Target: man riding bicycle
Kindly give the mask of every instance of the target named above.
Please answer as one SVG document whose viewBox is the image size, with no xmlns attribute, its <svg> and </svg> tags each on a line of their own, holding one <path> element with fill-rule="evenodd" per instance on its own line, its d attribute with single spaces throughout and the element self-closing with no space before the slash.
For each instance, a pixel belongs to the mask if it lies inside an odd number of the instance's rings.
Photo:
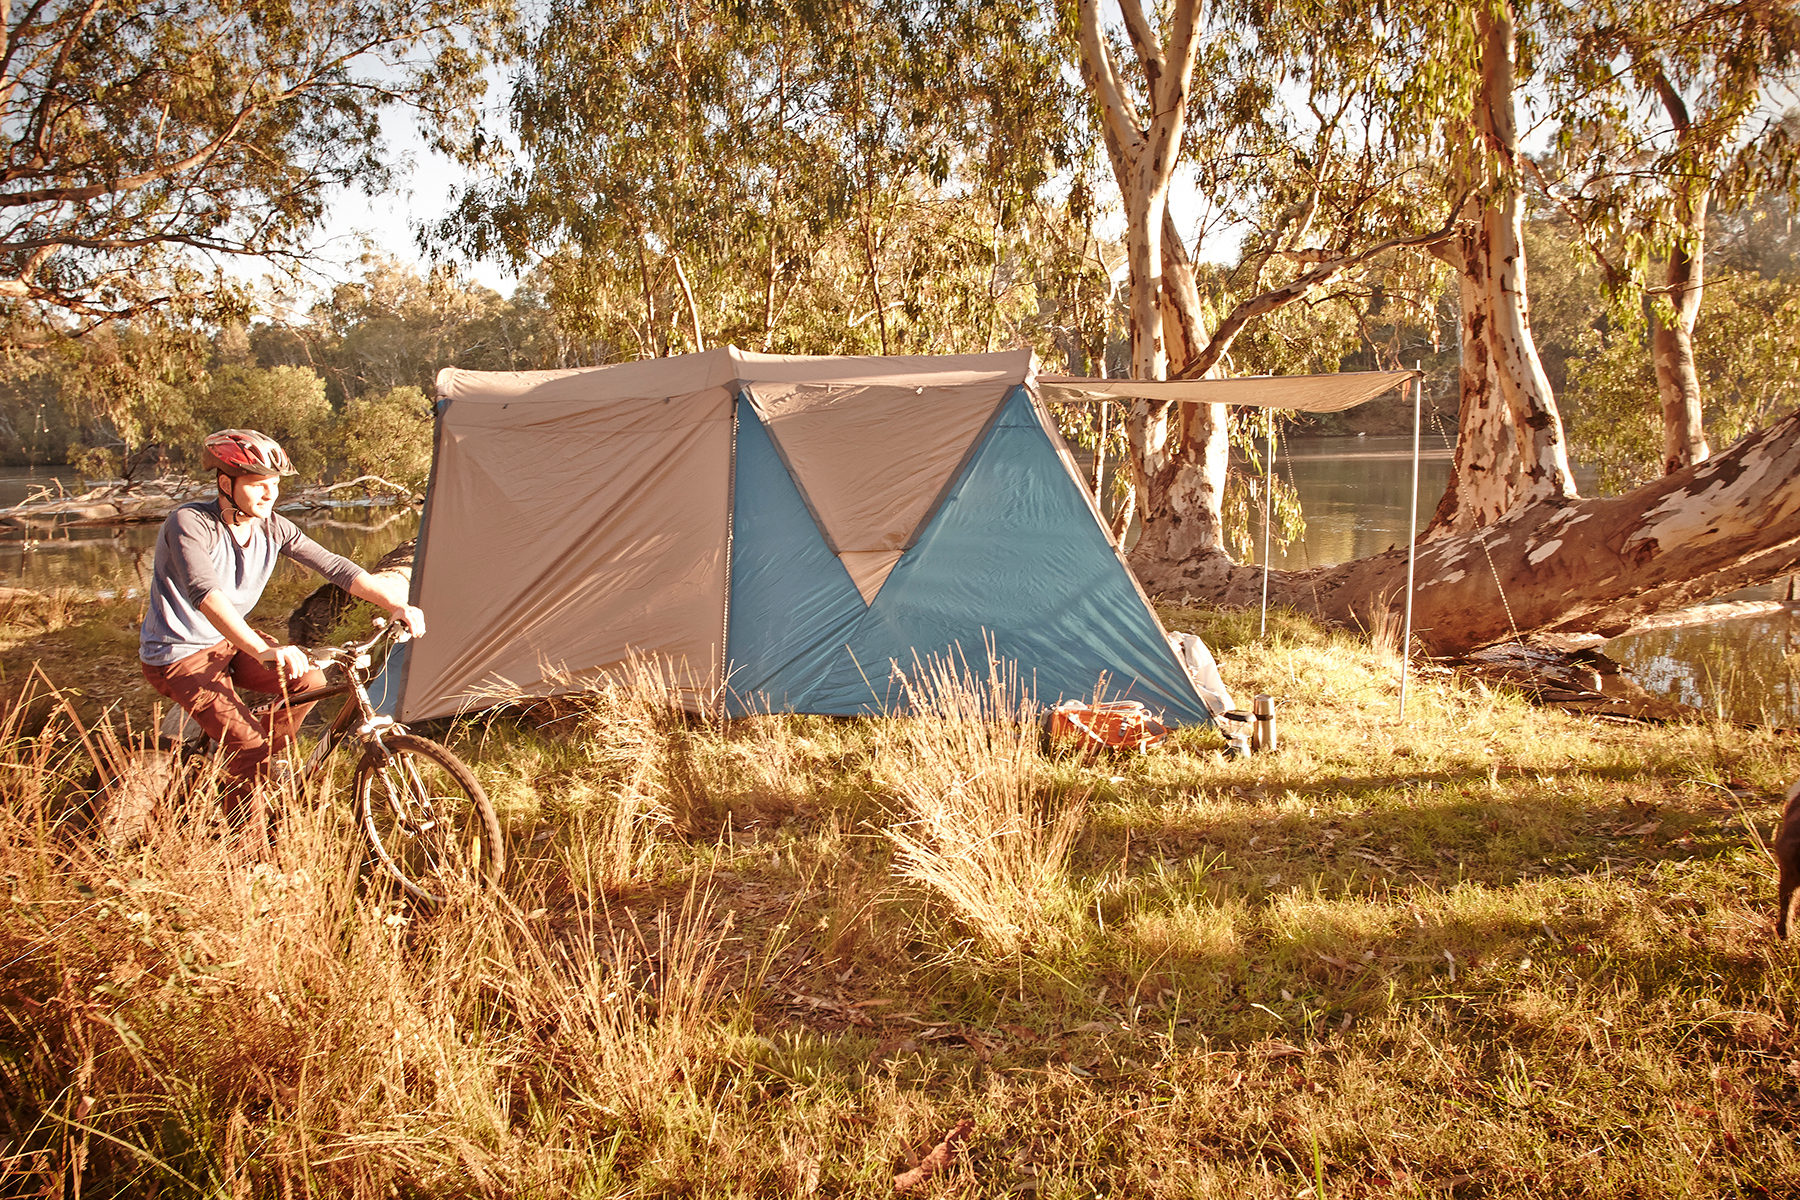
<svg viewBox="0 0 1800 1200">
<path fill-rule="evenodd" d="M 277 644 L 245 624 L 282 555 L 311 569 L 356 597 L 381 606 L 416 637 L 426 631 L 422 611 L 410 605 L 404 581 L 371 575 L 349 560 L 324 549 L 274 510 L 281 478 L 296 473 L 286 453 L 271 438 L 251 430 L 228 429 L 205 438 L 201 466 L 216 479 L 217 498 L 179 505 L 164 522 L 156 545 L 152 588 L 140 637 L 140 661 L 145 678 L 157 692 L 178 704 L 222 747 L 224 779 L 220 798 L 228 820 L 253 853 L 267 847 L 269 814 L 262 786 L 273 760 L 289 742 L 311 705 L 256 715 L 236 691 L 237 687 L 274 696 L 324 685 L 324 678 L 298 646 Z"/>
</svg>

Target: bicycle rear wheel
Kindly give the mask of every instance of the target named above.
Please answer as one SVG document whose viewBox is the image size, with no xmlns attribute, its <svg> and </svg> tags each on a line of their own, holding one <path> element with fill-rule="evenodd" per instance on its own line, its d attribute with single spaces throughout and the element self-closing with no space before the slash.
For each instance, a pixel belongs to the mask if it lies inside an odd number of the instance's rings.
<svg viewBox="0 0 1800 1200">
<path fill-rule="evenodd" d="M 434 904 L 448 895 L 482 883 L 497 884 L 504 866 L 504 852 L 499 821 L 481 786 L 467 766 L 448 749 L 428 739 L 409 734 L 388 736 L 382 746 L 370 745 L 357 768 L 354 785 L 360 820 L 377 858 L 410 894 Z"/>
<path fill-rule="evenodd" d="M 186 781 L 186 771 L 180 754 L 166 750 L 145 748 L 128 750 L 118 759 L 107 763 L 103 770 L 89 774 L 77 794 L 77 804 L 62 818 L 76 825 L 85 825 L 107 851 L 120 854 L 136 848 L 146 837 L 154 819 L 170 810 Z"/>
</svg>

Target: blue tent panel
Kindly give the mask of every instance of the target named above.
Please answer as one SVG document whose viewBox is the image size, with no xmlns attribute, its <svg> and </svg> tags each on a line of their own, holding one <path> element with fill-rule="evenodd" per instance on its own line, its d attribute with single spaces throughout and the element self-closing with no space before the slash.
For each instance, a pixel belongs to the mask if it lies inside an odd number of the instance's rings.
<svg viewBox="0 0 1800 1200">
<path fill-rule="evenodd" d="M 1206 723 L 1210 718 L 1154 617 L 1040 423 L 1026 389 L 1018 388 L 915 545 L 902 556 L 871 605 L 865 606 L 807 512 L 755 420 L 740 418 L 729 647 L 734 691 L 765 697 L 747 706 L 849 715 L 894 709 L 902 700 L 891 671 L 911 672 L 915 659 L 948 654 L 981 669 L 990 639 L 999 658 L 1012 661 L 1041 706 L 1094 696 L 1103 675 L 1107 699 L 1139 699 L 1172 723 Z"/>
<path fill-rule="evenodd" d="M 380 672 L 368 681 L 367 688 L 372 703 L 377 714 L 392 717 L 397 716 L 399 702 L 410 643 L 402 643 L 391 648 Z"/>
<path fill-rule="evenodd" d="M 804 700 L 833 657 L 841 654 L 867 608 L 845 568 L 828 546 L 766 430 L 747 397 L 737 401 L 737 433 L 727 649 L 730 660 L 728 709 L 738 716 L 748 711 L 810 711 Z"/>
</svg>

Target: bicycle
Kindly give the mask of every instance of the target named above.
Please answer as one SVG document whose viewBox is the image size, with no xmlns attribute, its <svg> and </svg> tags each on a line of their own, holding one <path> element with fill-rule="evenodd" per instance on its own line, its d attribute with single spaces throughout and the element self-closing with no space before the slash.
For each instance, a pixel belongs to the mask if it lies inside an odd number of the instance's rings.
<svg viewBox="0 0 1800 1200">
<path fill-rule="evenodd" d="M 367 690 L 378 650 L 409 639 L 406 631 L 378 619 L 376 633 L 365 641 L 315 650 L 311 656 L 315 668 L 340 673 L 341 681 L 293 693 L 257 707 L 260 714 L 343 696 L 348 698 L 302 763 L 292 770 L 296 786 L 324 780 L 335 751 L 349 739 L 362 747 L 351 785 L 357 820 L 377 860 L 408 894 L 435 905 L 448 894 L 477 884 L 497 885 L 505 866 L 505 853 L 500 823 L 487 796 L 470 769 L 446 746 L 411 732 L 393 718 L 379 713 Z M 112 770 L 90 790 L 93 818 L 104 839 L 117 845 L 138 836 L 160 801 L 176 793 L 190 766 L 213 752 L 213 742 L 178 708 L 168 713 L 157 749 L 127 753 L 131 765 Z"/>
</svg>

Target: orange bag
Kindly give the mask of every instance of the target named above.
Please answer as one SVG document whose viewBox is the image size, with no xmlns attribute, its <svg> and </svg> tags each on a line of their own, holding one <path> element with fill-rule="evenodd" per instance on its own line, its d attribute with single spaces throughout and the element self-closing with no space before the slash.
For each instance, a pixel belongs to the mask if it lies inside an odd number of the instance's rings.
<svg viewBox="0 0 1800 1200">
<path fill-rule="evenodd" d="M 1142 703 L 1135 701 L 1117 701 L 1092 704 L 1076 701 L 1065 701 L 1052 710 L 1050 718 L 1050 735 L 1053 741 L 1068 738 L 1080 739 L 1090 748 L 1132 749 L 1142 752 L 1159 747 L 1168 739 L 1169 731 Z"/>
</svg>

